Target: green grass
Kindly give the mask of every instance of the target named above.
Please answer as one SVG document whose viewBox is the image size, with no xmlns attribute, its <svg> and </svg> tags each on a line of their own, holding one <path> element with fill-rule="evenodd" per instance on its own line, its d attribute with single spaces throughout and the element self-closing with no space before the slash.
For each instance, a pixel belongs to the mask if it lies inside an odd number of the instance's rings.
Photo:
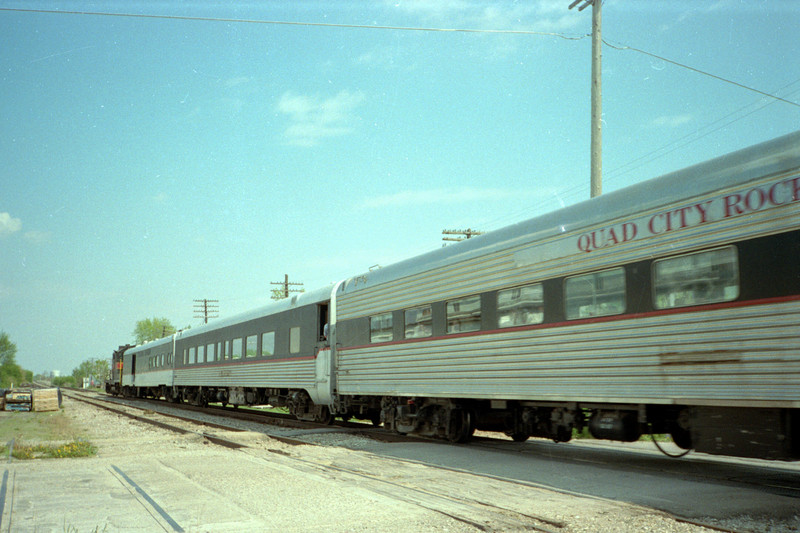
<svg viewBox="0 0 800 533">
<path fill-rule="evenodd" d="M 70 458 L 94 456 L 98 449 L 83 438 L 73 425 L 71 420 L 60 410 L 55 412 L 0 412 L 0 457 L 8 457 L 10 444 L 13 439 L 12 457 L 21 460 L 44 458 Z"/>
<path fill-rule="evenodd" d="M 88 457 L 96 454 L 97 448 L 88 442 L 80 440 L 76 440 L 68 443 L 58 445 L 54 444 L 39 444 L 31 445 L 15 443 L 11 452 L 12 457 L 19 460 L 26 460 L 44 458 L 67 458 Z M 0 448 L 0 455 L 4 456 L 8 455 L 9 449 L 7 445 L 2 445 Z"/>
</svg>

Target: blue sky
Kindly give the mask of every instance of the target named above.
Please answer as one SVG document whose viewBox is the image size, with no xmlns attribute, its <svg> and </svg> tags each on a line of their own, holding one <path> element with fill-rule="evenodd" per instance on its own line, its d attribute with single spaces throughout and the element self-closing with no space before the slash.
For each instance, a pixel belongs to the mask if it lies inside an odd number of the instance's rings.
<svg viewBox="0 0 800 533">
<path fill-rule="evenodd" d="M 286 274 L 310 289 L 440 247 L 443 229 L 469 228 L 490 231 L 589 197 L 589 92 L 591 11 L 567 10 L 571 0 L 331 2 L 311 1 L 238 3 L 170 2 L 18 2 L 0 1 L 0 218 L 0 326 L 18 346 L 17 361 L 28 370 L 69 372 L 87 358 L 107 358 L 116 346 L 130 342 L 137 319 L 166 316 L 178 327 L 194 324 L 193 299 L 217 299 L 222 317 L 268 303 L 272 284 Z M 603 190 L 607 192 L 797 130 L 800 114 L 800 4 L 787 0 L 656 1 L 607 0 L 603 6 L 603 38 L 611 45 L 603 48 Z M 795 103 L 787 103 L 677 65 L 670 60 Z M 364 28 L 355 26 L 485 30 L 477 33 Z M 13 8 L 85 12 L 81 14 L 21 12 Z M 84 13 L 101 11 L 154 17 L 107 16 Z M 265 21 L 302 22 L 310 25 L 271 24 Z"/>
</svg>

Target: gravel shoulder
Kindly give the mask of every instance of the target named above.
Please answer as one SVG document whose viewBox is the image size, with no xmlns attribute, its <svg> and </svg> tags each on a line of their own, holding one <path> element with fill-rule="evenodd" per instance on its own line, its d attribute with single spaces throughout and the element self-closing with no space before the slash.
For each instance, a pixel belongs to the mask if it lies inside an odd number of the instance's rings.
<svg viewBox="0 0 800 533">
<path fill-rule="evenodd" d="M 11 463 L 22 480 L 22 472 L 46 471 L 54 478 L 75 478 L 75 472 L 98 472 L 104 476 L 112 466 L 129 473 L 184 531 L 232 531 L 246 529 L 268 531 L 393 531 L 397 533 L 427 531 L 470 532 L 478 531 L 637 532 L 695 533 L 713 530 L 677 520 L 659 511 L 626 503 L 553 491 L 387 457 L 374 453 L 368 438 L 337 433 L 320 433 L 307 436 L 314 444 L 296 446 L 268 437 L 254 425 L 238 422 L 247 431 L 227 434 L 215 429 L 213 433 L 248 445 L 236 451 L 212 445 L 200 435 L 177 435 L 67 398 L 63 409 L 77 430 L 100 449 L 94 458 Z M 44 530 L 45 524 L 79 525 L 72 530 L 121 530 L 123 523 L 99 502 L 86 502 L 84 507 L 64 509 L 61 516 L 41 517 L 42 508 L 28 510 L 28 520 L 16 515 L 14 523 L 26 528 L 9 531 Z M 724 524 L 732 529 L 769 533 L 800 530 L 789 523 L 770 524 L 763 519 L 756 530 L 751 522 L 742 530 L 739 524 Z M 66 498 L 66 494 L 55 491 L 40 498 Z M 26 509 L 20 500 L 16 500 L 17 509 Z"/>
</svg>

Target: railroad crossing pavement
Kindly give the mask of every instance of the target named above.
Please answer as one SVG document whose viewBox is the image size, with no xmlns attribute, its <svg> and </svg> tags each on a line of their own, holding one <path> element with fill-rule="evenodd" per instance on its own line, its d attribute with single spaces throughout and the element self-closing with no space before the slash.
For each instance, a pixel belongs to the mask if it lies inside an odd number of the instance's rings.
<svg viewBox="0 0 800 533">
<path fill-rule="evenodd" d="M 5 467 L 2 527 L 14 531 L 184 531 L 203 524 L 210 524 L 214 530 L 246 531 L 263 527 L 264 523 L 248 520 L 248 513 L 237 513 L 236 508 L 217 495 L 209 493 L 192 480 L 193 470 L 181 470 L 187 462 L 195 462 L 191 456 L 182 457 L 171 454 L 168 462 L 154 456 L 119 460 L 44 460 L 13 463 Z"/>
<path fill-rule="evenodd" d="M 0 471 L 2 476 L 0 529 L 4 532 L 59 531 L 112 531 L 148 532 L 213 531 L 217 532 L 266 531 L 294 532 L 319 530 L 358 531 L 358 524 L 370 524 L 366 531 L 397 529 L 398 521 L 416 531 L 448 525 L 453 532 L 452 521 L 423 509 L 392 500 L 379 503 L 383 498 L 353 486 L 343 485 L 308 472 L 299 472 L 264 458 L 212 446 L 201 447 L 192 446 L 179 450 L 167 450 L 105 458 L 16 461 L 4 465 Z M 351 526 L 343 529 L 343 517 Z"/>
</svg>

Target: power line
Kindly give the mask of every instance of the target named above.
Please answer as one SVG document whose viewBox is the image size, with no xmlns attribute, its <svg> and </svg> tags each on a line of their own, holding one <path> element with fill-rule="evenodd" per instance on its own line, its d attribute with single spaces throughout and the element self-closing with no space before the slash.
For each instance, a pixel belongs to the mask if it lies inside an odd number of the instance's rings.
<svg viewBox="0 0 800 533">
<path fill-rule="evenodd" d="M 209 318 L 219 318 L 218 311 L 219 311 L 218 300 L 196 299 L 194 306 L 195 318 L 200 318 L 204 319 L 204 323 L 207 324 Z"/>
<path fill-rule="evenodd" d="M 448 28 L 378 25 L 366 25 L 339 23 L 327 23 L 227 18 L 223 17 L 203 17 L 180 15 L 166 15 L 104 12 L 100 11 L 75 11 L 11 8 L 0 8 L 0 11 L 12 12 L 46 14 L 79 15 L 170 20 L 258 24 L 312 27 L 401 31 L 460 33 L 495 34 L 506 35 L 531 35 L 556 37 L 566 40 L 576 41 L 591 37 L 591 33 L 572 36 L 556 32 L 547 32 L 519 29 L 513 30 L 469 28 Z M 723 77 L 658 55 L 638 48 L 624 45 L 614 45 L 603 39 L 603 44 L 620 51 L 634 51 L 718 80 L 800 108 L 800 103 L 790 101 L 760 90 Z M 584 4 L 581 9 L 592 4 L 584 0 Z"/>
<path fill-rule="evenodd" d="M 459 242 L 465 239 L 469 239 L 473 236 L 481 235 L 485 232 L 474 230 L 469 228 L 465 230 L 443 230 L 442 233 L 444 235 L 455 235 L 458 237 L 443 237 L 442 240 L 445 241 L 452 241 Z"/>
<path fill-rule="evenodd" d="M 800 103 L 794 102 L 760 90 L 740 83 L 681 63 L 638 48 L 622 45 L 613 45 L 603 39 L 603 43 L 613 49 L 621 51 L 634 51 L 686 69 L 747 90 L 800 108 Z"/>
<path fill-rule="evenodd" d="M 368 25 L 337 23 L 323 23 L 311 22 L 244 19 L 217 17 L 203 17 L 180 15 L 163 15 L 90 11 L 75 11 L 11 8 L 0 8 L 0 11 L 23 12 L 42 14 L 58 14 L 81 15 L 174 20 L 213 22 L 238 23 L 336 28 L 383 30 L 428 32 L 463 33 L 512 34 L 550 36 L 562 38 L 568 40 L 581 40 L 590 36 L 582 35 L 570 36 L 555 32 L 545 32 L 530 30 L 511 30 L 468 28 L 448 28 L 378 25 Z"/>
<path fill-rule="evenodd" d="M 279 300 L 284 298 L 288 298 L 291 292 L 302 292 L 305 290 L 301 288 L 299 289 L 289 288 L 295 286 L 301 286 L 304 284 L 301 282 L 289 282 L 288 274 L 285 274 L 284 281 L 282 282 L 270 282 L 271 285 L 278 285 L 282 287 L 282 290 L 278 288 L 273 289 L 273 294 L 271 298 L 275 300 Z"/>
</svg>

